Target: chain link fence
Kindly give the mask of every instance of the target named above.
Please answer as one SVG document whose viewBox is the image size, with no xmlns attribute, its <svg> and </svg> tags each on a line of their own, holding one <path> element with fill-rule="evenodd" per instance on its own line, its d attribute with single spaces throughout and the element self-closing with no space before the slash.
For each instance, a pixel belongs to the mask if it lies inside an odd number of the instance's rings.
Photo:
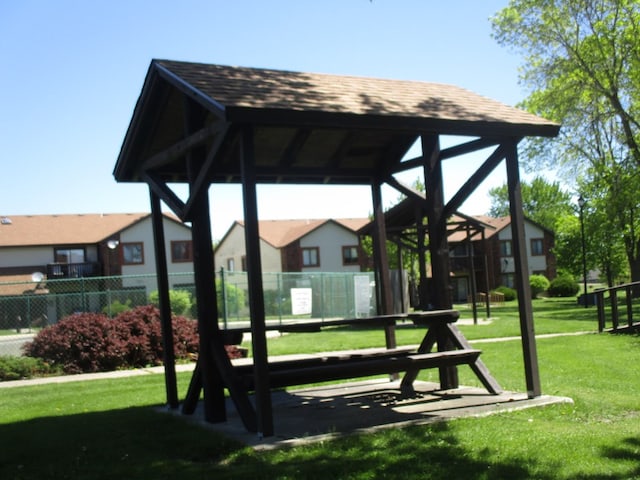
<svg viewBox="0 0 640 480">
<path fill-rule="evenodd" d="M 124 309 L 153 303 L 157 292 L 157 281 L 154 275 L 148 275 L 74 278 L 25 282 L 0 283 L 0 355 L 21 355 L 21 344 L 28 341 L 43 327 L 54 324 L 69 315 L 80 312 L 100 312 L 112 317 Z M 373 273 L 368 272 L 352 273 L 263 273 L 263 285 L 266 320 L 268 324 L 279 323 L 293 319 L 312 319 L 344 318 L 370 315 L 376 311 L 376 304 Z M 216 273 L 216 287 L 218 299 L 219 321 L 221 328 L 236 325 L 248 325 L 249 319 L 247 272 L 228 272 L 221 270 Z M 186 308 L 180 314 L 195 318 L 197 309 L 196 304 L 194 278 L 192 273 L 169 274 L 170 290 L 188 292 Z"/>
</svg>

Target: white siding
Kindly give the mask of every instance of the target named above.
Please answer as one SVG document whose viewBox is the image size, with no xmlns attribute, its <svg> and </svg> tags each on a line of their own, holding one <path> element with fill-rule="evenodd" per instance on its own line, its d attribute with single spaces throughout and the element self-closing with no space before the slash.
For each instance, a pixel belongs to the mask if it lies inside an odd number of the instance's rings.
<svg viewBox="0 0 640 480">
<path fill-rule="evenodd" d="M 531 275 L 535 272 L 546 271 L 546 255 L 540 255 L 532 256 L 531 251 L 531 239 L 544 239 L 544 231 L 537 226 L 529 222 L 525 221 L 525 243 L 528 266 L 528 274 Z M 499 234 L 499 238 L 501 241 L 506 240 L 512 240 L 511 226 L 503 229 Z M 504 273 L 513 273 L 515 270 L 514 262 L 512 257 L 507 257 L 508 261 L 505 265 Z"/>
<path fill-rule="evenodd" d="M 359 265 L 343 265 L 342 252 L 342 246 L 358 246 L 358 241 L 357 236 L 352 232 L 332 222 L 327 222 L 301 239 L 300 244 L 301 248 L 314 247 L 318 247 L 319 251 L 320 263 L 320 267 L 303 267 L 301 271 L 308 272 L 318 271 L 329 272 L 357 272 L 360 270 Z"/>
<path fill-rule="evenodd" d="M 231 259 L 233 265 L 233 271 L 238 272 L 242 272 L 242 259 L 246 254 L 244 233 L 244 227 L 236 223 L 232 227 L 221 243 L 217 247 L 215 253 L 215 262 L 216 270 L 223 268 L 228 271 Z M 280 250 L 275 248 L 271 245 L 261 239 L 260 242 L 260 248 L 262 271 L 266 273 L 278 273 L 282 271 L 282 266 Z"/>
<path fill-rule="evenodd" d="M 120 234 L 120 249 L 123 243 L 132 243 L 141 242 L 143 246 L 143 263 L 139 265 L 122 265 L 122 275 L 144 275 L 155 274 L 156 270 L 154 241 L 151 216 L 127 229 Z M 177 240 L 191 241 L 191 232 L 189 228 L 167 219 L 163 219 L 168 273 L 193 272 L 193 262 L 184 262 L 172 263 L 171 258 L 171 242 Z M 148 292 L 156 289 L 155 281 L 151 282 L 146 278 L 127 279 L 126 287 L 138 286 L 145 286 Z M 181 284 L 193 282 L 192 275 L 175 277 L 170 275 L 170 288 L 175 283 Z"/>
<path fill-rule="evenodd" d="M 50 246 L 42 247 L 9 247 L 0 249 L 0 267 L 25 267 L 32 266 L 40 268 L 54 261 L 54 247 Z"/>
</svg>

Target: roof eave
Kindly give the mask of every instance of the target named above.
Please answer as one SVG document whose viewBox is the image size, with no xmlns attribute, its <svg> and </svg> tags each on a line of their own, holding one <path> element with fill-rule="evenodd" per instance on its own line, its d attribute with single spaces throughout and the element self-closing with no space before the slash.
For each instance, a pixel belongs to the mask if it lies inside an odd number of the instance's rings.
<svg viewBox="0 0 640 480">
<path fill-rule="evenodd" d="M 508 137 L 524 137 L 528 136 L 553 137 L 559 135 L 560 125 L 552 122 L 528 123 L 516 123 L 491 120 L 455 120 L 443 118 L 408 117 L 404 116 L 339 113 L 320 111 L 285 110 L 279 109 L 261 109 L 249 107 L 228 107 L 226 111 L 228 121 L 239 123 L 252 123 L 259 127 L 295 125 L 297 127 L 319 127 L 393 130 L 417 135 L 430 132 L 445 135 Z"/>
</svg>

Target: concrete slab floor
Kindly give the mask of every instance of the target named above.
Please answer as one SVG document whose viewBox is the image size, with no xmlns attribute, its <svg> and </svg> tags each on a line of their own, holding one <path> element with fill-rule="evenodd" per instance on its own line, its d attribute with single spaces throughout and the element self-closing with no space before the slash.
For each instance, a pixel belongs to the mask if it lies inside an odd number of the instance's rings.
<svg viewBox="0 0 640 480">
<path fill-rule="evenodd" d="M 201 403 L 193 415 L 187 416 L 174 412 L 189 421 L 195 422 L 258 450 L 278 448 L 328 440 L 344 435 L 373 432 L 388 428 L 397 428 L 443 421 L 454 418 L 483 416 L 498 413 L 559 403 L 574 403 L 570 398 L 544 395 L 530 400 L 525 393 L 505 392 L 499 395 L 492 395 L 482 388 L 466 387 L 445 391 L 438 390 L 438 384 L 418 381 L 414 383 L 416 394 L 410 397 L 401 395 L 398 381 L 379 379 L 339 384 L 288 391 L 273 391 L 272 396 L 275 435 L 264 437 L 246 431 L 231 401 L 227 400 L 227 422 L 214 424 L 205 422 Z"/>
</svg>

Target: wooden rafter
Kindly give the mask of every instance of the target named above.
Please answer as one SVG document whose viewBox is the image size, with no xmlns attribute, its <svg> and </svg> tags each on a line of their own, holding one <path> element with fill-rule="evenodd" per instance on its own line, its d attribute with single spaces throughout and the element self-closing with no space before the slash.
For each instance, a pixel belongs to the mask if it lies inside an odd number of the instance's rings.
<svg viewBox="0 0 640 480">
<path fill-rule="evenodd" d="M 224 140 L 226 131 L 229 129 L 229 124 L 225 122 L 218 122 L 213 143 L 210 147 L 204 162 L 199 168 L 194 181 L 190 183 L 190 196 L 185 207 L 184 216 L 189 219 L 195 200 L 196 196 L 200 193 L 203 188 L 208 188 L 210 172 L 214 165 L 215 164 L 216 156 Z"/>
<path fill-rule="evenodd" d="M 313 130 L 304 128 L 298 130 L 287 146 L 283 153 L 280 165 L 282 167 L 289 167 L 295 163 L 298 157 L 299 152 L 304 146 L 311 134 Z"/>
<path fill-rule="evenodd" d="M 478 186 L 486 179 L 504 158 L 506 153 L 504 146 L 500 145 L 462 186 L 454 196 L 450 199 L 445 208 L 445 214 L 447 217 L 452 215 Z"/>
<path fill-rule="evenodd" d="M 144 161 L 141 167 L 142 171 L 149 171 L 163 166 L 186 154 L 189 150 L 206 142 L 209 138 L 220 130 L 218 123 L 206 126 L 166 149 L 156 154 Z"/>
<path fill-rule="evenodd" d="M 180 218 L 184 221 L 184 213 L 185 205 L 183 201 L 167 186 L 165 182 L 158 178 L 156 174 L 149 172 L 143 172 L 141 175 L 142 180 L 147 183 L 150 189 L 161 198 L 164 203 L 168 205 L 171 210 Z"/>
</svg>

